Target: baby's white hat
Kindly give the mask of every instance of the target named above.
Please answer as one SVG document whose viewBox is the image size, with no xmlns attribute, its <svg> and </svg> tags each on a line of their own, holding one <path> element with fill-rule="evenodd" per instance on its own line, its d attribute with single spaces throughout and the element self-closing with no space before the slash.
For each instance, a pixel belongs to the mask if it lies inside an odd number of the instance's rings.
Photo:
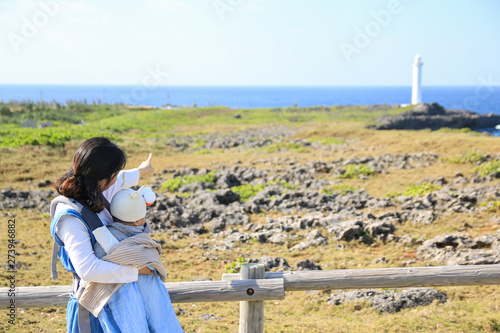
<svg viewBox="0 0 500 333">
<path fill-rule="evenodd" d="M 150 188 L 142 186 L 139 190 L 135 191 L 131 188 L 127 188 L 125 175 L 123 175 L 124 179 L 122 189 L 113 196 L 110 206 L 111 214 L 122 221 L 127 222 L 134 222 L 146 216 L 146 205 L 153 203 L 156 197 Z"/>
</svg>

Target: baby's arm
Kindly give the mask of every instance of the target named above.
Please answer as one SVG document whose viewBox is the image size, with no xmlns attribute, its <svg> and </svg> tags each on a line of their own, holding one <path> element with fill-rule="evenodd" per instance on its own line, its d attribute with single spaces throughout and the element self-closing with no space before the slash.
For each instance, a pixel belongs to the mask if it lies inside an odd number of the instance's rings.
<svg viewBox="0 0 500 333">
<path fill-rule="evenodd" d="M 111 228 L 104 226 L 103 227 L 96 229 L 94 233 L 97 242 L 95 246 L 94 251 L 97 257 L 101 258 L 108 254 L 112 248 L 124 239 L 118 240 L 111 230 L 114 228 L 109 229 Z M 139 274 L 143 274 L 147 275 L 151 274 L 155 270 L 154 266 L 150 265 L 139 269 Z M 99 230 L 98 234 L 95 233 Z"/>
<path fill-rule="evenodd" d="M 96 229 L 95 229 L 93 233 L 97 241 L 104 251 L 105 253 L 109 253 L 111 249 L 119 243 L 119 242 L 116 238 L 109 230 L 106 226 L 103 226 Z"/>
<path fill-rule="evenodd" d="M 123 184 L 123 176 L 125 173 L 127 184 L 125 184 L 129 187 L 133 186 L 138 185 L 140 177 L 140 171 L 137 167 L 136 169 L 124 170 L 120 171 L 114 184 L 106 190 L 102 192 L 104 197 L 109 201 L 111 201 L 112 197 L 120 190 Z"/>
<path fill-rule="evenodd" d="M 125 172 L 128 187 L 138 185 L 140 177 L 154 172 L 155 170 L 151 163 L 152 163 L 152 154 L 150 153 L 147 159 L 140 164 L 138 168 L 127 170 L 123 170 L 119 172 L 116 182 L 109 188 L 102 193 L 109 202 L 114 194 L 120 190 L 123 183 L 123 175 Z"/>
</svg>

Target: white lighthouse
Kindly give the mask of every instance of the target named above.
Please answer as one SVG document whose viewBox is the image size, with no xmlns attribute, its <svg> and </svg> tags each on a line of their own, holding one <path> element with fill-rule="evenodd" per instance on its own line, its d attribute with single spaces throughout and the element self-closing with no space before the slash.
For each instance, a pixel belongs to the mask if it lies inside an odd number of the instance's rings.
<svg viewBox="0 0 500 333">
<path fill-rule="evenodd" d="M 423 63 L 419 54 L 417 54 L 414 59 L 413 66 L 412 90 L 411 103 L 412 104 L 417 104 L 422 103 L 421 88 L 422 67 Z"/>
</svg>

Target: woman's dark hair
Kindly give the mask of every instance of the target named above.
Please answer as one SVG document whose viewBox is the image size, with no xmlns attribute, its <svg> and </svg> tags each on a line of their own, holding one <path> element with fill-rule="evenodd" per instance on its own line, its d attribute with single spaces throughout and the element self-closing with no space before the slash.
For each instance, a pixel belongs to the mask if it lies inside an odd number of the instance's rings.
<svg viewBox="0 0 500 333">
<path fill-rule="evenodd" d="M 94 137 L 84 141 L 76 151 L 73 161 L 73 165 L 65 174 L 55 181 L 55 187 L 58 193 L 69 198 L 77 199 L 88 205 L 91 210 L 95 212 L 99 212 L 106 207 L 106 202 L 102 194 L 102 190 L 99 185 L 99 181 L 107 179 L 107 185 L 119 171 L 125 167 L 126 161 L 126 155 L 118 146 L 107 139 L 103 137 Z"/>
</svg>

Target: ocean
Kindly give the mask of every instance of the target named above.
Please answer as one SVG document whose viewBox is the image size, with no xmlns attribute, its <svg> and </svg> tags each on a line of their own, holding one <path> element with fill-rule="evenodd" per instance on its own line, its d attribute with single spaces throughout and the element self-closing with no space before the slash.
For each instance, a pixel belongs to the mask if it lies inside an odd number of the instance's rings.
<svg viewBox="0 0 500 333">
<path fill-rule="evenodd" d="M 378 104 L 404 104 L 410 102 L 411 92 L 411 87 L 269 87 L 239 86 L 223 87 L 195 86 L 180 86 L 80 85 L 0 85 L 0 100 L 5 102 L 11 100 L 56 101 L 60 103 L 64 103 L 69 100 L 85 101 L 90 104 L 94 101 L 108 104 L 121 103 L 137 105 L 147 105 L 159 107 L 169 104 L 175 106 L 190 106 L 194 104 L 200 107 L 209 106 L 227 106 L 233 108 L 253 108 L 299 106 L 367 105 Z M 422 92 L 423 102 L 436 102 L 447 108 L 464 109 L 484 114 L 491 112 L 500 114 L 500 87 L 488 86 L 469 87 L 423 87 Z"/>
</svg>

